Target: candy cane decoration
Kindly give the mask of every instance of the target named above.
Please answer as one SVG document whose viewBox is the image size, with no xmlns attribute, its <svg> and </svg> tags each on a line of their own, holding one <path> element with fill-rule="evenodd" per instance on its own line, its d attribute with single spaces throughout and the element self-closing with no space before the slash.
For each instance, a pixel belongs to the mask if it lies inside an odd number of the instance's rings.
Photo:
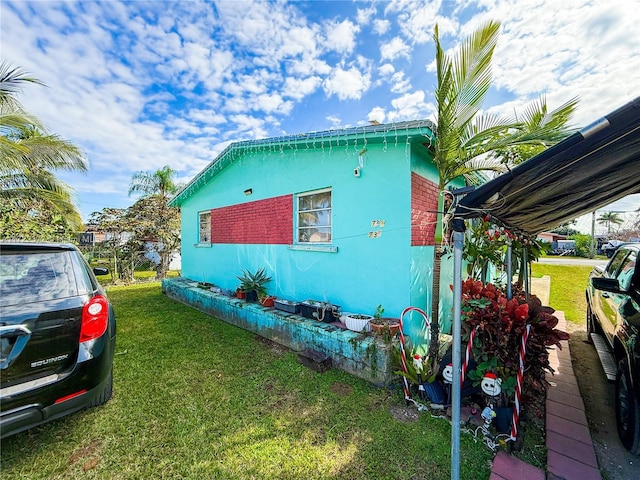
<svg viewBox="0 0 640 480">
<path fill-rule="evenodd" d="M 400 342 L 401 360 L 402 372 L 406 375 L 408 371 L 407 368 L 407 362 L 405 350 L 405 339 L 403 329 L 404 324 L 403 319 L 404 315 L 411 311 L 415 311 L 422 315 L 426 324 L 427 328 L 430 328 L 430 324 L 427 316 L 425 312 L 420 309 L 416 307 L 408 307 L 404 309 L 400 316 L 399 322 L 400 326 L 399 332 Z M 404 383 L 404 387 L 405 399 L 408 403 L 410 399 L 409 386 L 408 381 L 406 376 L 403 376 Z"/>
<path fill-rule="evenodd" d="M 479 325 L 473 329 L 470 333 L 466 349 L 464 363 L 463 361 L 461 372 L 461 380 L 460 378 L 461 385 L 463 384 L 468 366 L 475 336 L 478 329 L 479 329 Z"/>
<path fill-rule="evenodd" d="M 517 436 L 517 425 L 519 417 L 520 405 L 520 399 L 522 387 L 524 369 L 524 365 L 526 349 L 526 344 L 531 326 L 528 324 L 522 336 L 519 358 L 519 369 L 517 375 L 517 380 L 515 392 L 515 402 L 513 412 L 511 436 L 508 440 L 515 441 Z"/>
</svg>

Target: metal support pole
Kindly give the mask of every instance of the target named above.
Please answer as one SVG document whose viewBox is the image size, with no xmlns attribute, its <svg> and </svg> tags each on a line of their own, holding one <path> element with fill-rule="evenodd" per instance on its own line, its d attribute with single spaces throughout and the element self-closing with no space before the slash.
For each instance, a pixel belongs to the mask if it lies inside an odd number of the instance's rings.
<svg viewBox="0 0 640 480">
<path fill-rule="evenodd" d="M 525 247 L 523 250 L 523 267 L 524 279 L 525 297 L 528 302 L 530 297 L 529 282 L 529 266 L 527 249 Z"/>
<path fill-rule="evenodd" d="M 460 416 L 461 394 L 461 314 L 462 292 L 462 251 L 464 240 L 464 233 L 459 231 L 453 231 L 454 258 L 453 283 L 454 304 L 453 306 L 452 347 L 452 366 L 453 370 L 452 393 L 452 397 L 451 464 L 451 480 L 459 480 L 460 470 Z"/>
<path fill-rule="evenodd" d="M 507 274 L 506 272 L 507 279 L 507 283 L 506 287 L 507 297 L 510 300 L 512 297 L 512 280 L 513 276 L 512 265 L 512 245 L 510 241 L 507 244 L 507 263 L 506 261 L 507 269 Z"/>
</svg>

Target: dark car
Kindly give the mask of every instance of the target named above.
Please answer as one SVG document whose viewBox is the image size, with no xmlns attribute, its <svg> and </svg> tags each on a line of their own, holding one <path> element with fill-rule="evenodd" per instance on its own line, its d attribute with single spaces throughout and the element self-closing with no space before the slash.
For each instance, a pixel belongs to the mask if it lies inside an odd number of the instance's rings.
<svg viewBox="0 0 640 480">
<path fill-rule="evenodd" d="M 602 253 L 608 257 L 609 258 L 613 257 L 613 256 L 615 252 L 618 247 L 625 244 L 626 243 L 619 240 L 611 240 L 603 245 L 601 248 Z"/>
<path fill-rule="evenodd" d="M 0 438 L 5 437 L 85 408 L 103 404 L 111 397 L 113 381 L 113 360 L 116 336 L 116 324 L 113 310 L 94 274 L 106 273 L 106 269 L 91 269 L 78 249 L 71 244 L 0 243 Z"/>
<path fill-rule="evenodd" d="M 637 259 L 640 255 L 640 244 L 626 244 L 619 246 L 604 270 L 596 266 L 592 272 L 586 293 L 587 299 L 587 330 L 594 343 L 608 349 L 609 357 L 605 350 L 600 358 L 612 358 L 615 366 L 616 404 L 616 418 L 618 432 L 623 445 L 635 455 L 640 455 L 640 340 L 638 336 L 640 329 L 640 263 Z"/>
</svg>

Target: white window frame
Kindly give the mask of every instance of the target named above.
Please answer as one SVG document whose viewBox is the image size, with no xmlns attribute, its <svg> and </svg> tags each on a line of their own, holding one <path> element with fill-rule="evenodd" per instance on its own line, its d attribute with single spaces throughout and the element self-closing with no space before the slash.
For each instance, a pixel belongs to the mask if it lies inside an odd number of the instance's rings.
<svg viewBox="0 0 640 480">
<path fill-rule="evenodd" d="M 205 245 L 211 245 L 211 210 L 204 211 L 198 212 L 198 228 L 197 232 L 198 238 L 198 244 Z M 207 223 L 208 225 L 208 239 L 203 240 L 203 232 L 202 228 L 203 224 L 203 217 L 208 219 Z"/>
<path fill-rule="evenodd" d="M 302 193 L 296 194 L 295 223 L 295 244 L 300 245 L 331 245 L 333 242 L 333 236 L 332 213 L 333 201 L 332 188 L 326 188 Z M 306 229 L 316 228 L 316 226 L 312 227 L 300 227 L 300 217 L 301 213 L 314 212 L 312 211 L 328 211 L 328 217 L 329 221 L 328 225 L 320 225 L 320 228 L 328 228 L 330 240 L 328 241 L 301 241 L 300 236 L 301 230 Z M 305 210 L 301 212 L 300 209 L 300 203 L 302 198 L 324 193 L 328 192 L 331 194 L 331 205 L 327 208 Z"/>
</svg>

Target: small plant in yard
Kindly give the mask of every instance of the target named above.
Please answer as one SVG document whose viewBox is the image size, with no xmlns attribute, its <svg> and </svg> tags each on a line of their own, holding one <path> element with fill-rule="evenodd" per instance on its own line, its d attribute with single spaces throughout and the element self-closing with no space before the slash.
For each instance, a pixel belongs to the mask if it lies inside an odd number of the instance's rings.
<svg viewBox="0 0 640 480">
<path fill-rule="evenodd" d="M 240 289 L 247 294 L 250 292 L 255 292 L 256 299 L 267 294 L 265 284 L 271 280 L 271 277 L 266 275 L 264 268 L 262 268 L 254 273 L 243 270 L 243 275 L 237 277 L 240 282 Z"/>
<path fill-rule="evenodd" d="M 395 336 L 399 330 L 400 327 L 398 318 L 383 317 L 383 315 L 385 310 L 380 303 L 376 308 L 373 315 L 374 318 L 369 321 L 372 332 L 375 334 L 381 335 L 386 342 L 390 342 Z"/>
<path fill-rule="evenodd" d="M 473 330 L 477 331 L 473 345 L 473 355 L 478 365 L 476 370 L 469 372 L 469 377 L 479 384 L 483 377 L 490 372 L 496 374 L 501 381 L 502 392 L 501 399 L 503 405 L 507 406 L 513 401 L 518 371 L 520 367 L 519 356 L 522 339 L 528 324 L 530 328 L 526 345 L 525 366 L 522 389 L 522 403 L 529 406 L 537 413 L 541 413 L 543 407 L 538 403 L 544 400 L 548 384 L 545 378 L 545 372 L 554 372 L 549 363 L 547 347 L 555 345 L 561 348 L 560 341 L 568 339 L 568 334 L 555 328 L 558 322 L 551 307 L 544 307 L 536 296 L 530 296 L 528 302 L 523 294 L 515 285 L 513 298 L 509 300 L 503 292 L 492 284 L 484 284 L 471 278 L 463 282 L 462 290 L 463 298 L 463 322 L 466 331 L 464 341 L 468 339 Z"/>
</svg>

